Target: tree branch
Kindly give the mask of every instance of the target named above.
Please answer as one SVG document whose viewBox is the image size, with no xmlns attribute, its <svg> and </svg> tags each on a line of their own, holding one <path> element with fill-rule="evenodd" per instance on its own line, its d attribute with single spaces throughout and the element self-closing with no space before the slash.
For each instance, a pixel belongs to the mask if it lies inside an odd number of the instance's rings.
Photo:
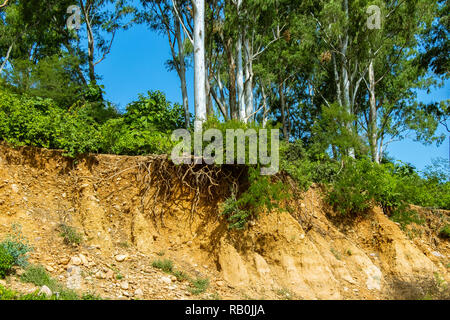
<svg viewBox="0 0 450 320">
<path fill-rule="evenodd" d="M 7 6 L 7 5 L 9 1 L 10 0 L 5 0 L 3 4 L 0 5 L 0 9 Z"/>
<path fill-rule="evenodd" d="M 183 20 L 181 18 L 175 4 L 174 0 L 172 0 L 173 7 L 176 14 L 181 24 L 186 35 L 190 41 L 192 45 L 194 45 L 194 41 L 191 35 L 188 31 L 185 25 Z"/>
</svg>

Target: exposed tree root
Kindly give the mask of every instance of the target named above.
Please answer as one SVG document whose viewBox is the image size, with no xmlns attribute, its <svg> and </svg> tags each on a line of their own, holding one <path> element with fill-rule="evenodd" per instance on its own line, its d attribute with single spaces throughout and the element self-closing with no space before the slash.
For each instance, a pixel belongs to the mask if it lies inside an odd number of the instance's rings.
<svg viewBox="0 0 450 320">
<path fill-rule="evenodd" d="M 204 199 L 213 203 L 228 196 L 234 190 L 239 190 L 240 179 L 247 170 L 246 166 L 228 165 L 216 166 L 218 165 L 196 164 L 193 162 L 189 164 L 176 165 L 171 161 L 165 157 L 154 157 L 139 162 L 136 179 L 139 185 L 142 211 L 150 210 L 151 215 L 153 219 L 159 218 L 161 225 L 164 225 L 163 217 L 164 215 L 164 206 L 170 202 L 176 205 L 177 199 L 177 195 L 184 194 L 192 194 L 189 220 L 191 224 L 200 201 Z M 155 203 L 160 203 L 164 204 L 157 214 Z"/>
</svg>

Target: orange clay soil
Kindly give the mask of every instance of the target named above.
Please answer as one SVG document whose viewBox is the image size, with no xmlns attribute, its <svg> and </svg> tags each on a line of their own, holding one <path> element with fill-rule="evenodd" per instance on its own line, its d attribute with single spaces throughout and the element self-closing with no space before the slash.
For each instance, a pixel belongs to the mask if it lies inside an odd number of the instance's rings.
<svg viewBox="0 0 450 320">
<path fill-rule="evenodd" d="M 0 241 L 10 234 L 12 224 L 20 224 L 23 234 L 35 249 L 30 255 L 30 263 L 43 265 L 53 277 L 77 291 L 94 293 L 109 299 L 381 299 L 425 298 L 430 293 L 448 298 L 450 242 L 438 237 L 439 230 L 449 219 L 449 211 L 416 208 L 426 223 L 419 225 L 409 225 L 404 231 L 377 208 L 362 216 L 345 219 L 336 215 L 323 201 L 323 192 L 316 186 L 284 203 L 285 210 L 263 213 L 244 231 L 228 231 L 227 223 L 219 214 L 224 195 L 220 190 L 230 190 L 229 181 L 223 180 L 206 196 L 196 197 L 195 189 L 185 184 L 175 175 L 158 173 L 158 166 L 147 166 L 157 157 L 142 157 L 91 155 L 74 160 L 61 156 L 63 152 L 29 147 L 14 149 L 0 143 Z M 180 280 L 152 266 L 154 260 L 171 260 L 175 270 L 181 271 L 193 278 L 209 279 L 209 286 L 205 292 L 193 295 L 189 280 Z M 61 223 L 71 226 L 82 232 L 83 240 L 80 246 L 65 244 L 58 228 Z M 20 283 L 18 276 L 24 270 L 17 270 L 17 274 L 1 280 L 2 284 L 25 293 L 36 289 L 33 285 Z M 168 161 L 159 159 L 159 165 L 167 165 Z"/>
</svg>

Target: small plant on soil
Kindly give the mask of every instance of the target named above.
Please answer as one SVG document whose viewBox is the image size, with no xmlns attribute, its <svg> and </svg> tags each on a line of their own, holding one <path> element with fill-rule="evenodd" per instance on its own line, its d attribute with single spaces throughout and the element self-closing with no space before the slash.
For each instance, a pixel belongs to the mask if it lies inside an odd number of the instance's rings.
<svg viewBox="0 0 450 320">
<path fill-rule="evenodd" d="M 209 279 L 198 278 L 196 279 L 191 281 L 191 288 L 187 289 L 190 290 L 188 291 L 195 295 L 198 295 L 206 291 L 209 286 Z"/>
<path fill-rule="evenodd" d="M 64 224 L 60 224 L 59 226 L 60 234 L 64 239 L 64 243 L 68 245 L 80 245 L 83 239 L 82 234 L 78 232 L 75 228 Z"/>
<path fill-rule="evenodd" d="M 82 295 L 81 299 L 84 300 L 104 300 L 99 296 L 98 295 L 91 293 L 86 293 Z"/>
<path fill-rule="evenodd" d="M 55 294 L 55 298 L 59 300 L 79 300 L 79 297 L 75 291 L 69 289 L 64 286 L 57 280 L 53 278 L 48 274 L 43 266 L 39 265 L 30 265 L 21 276 L 21 282 L 32 283 L 39 287 L 46 286 Z"/>
<path fill-rule="evenodd" d="M 160 269 L 165 272 L 168 273 L 172 273 L 173 271 L 173 262 L 170 260 L 167 259 L 163 260 L 155 260 L 152 264 L 153 267 L 156 268 Z"/>
<path fill-rule="evenodd" d="M 120 242 L 118 245 L 119 247 L 124 248 L 129 248 L 130 246 L 130 244 L 128 242 L 124 241 L 125 242 Z"/>
<path fill-rule="evenodd" d="M 440 229 L 439 234 L 440 237 L 446 239 L 450 239 L 450 224 L 446 224 L 445 226 Z"/>
<path fill-rule="evenodd" d="M 292 300 L 294 297 L 293 293 L 289 290 L 285 288 L 281 288 L 276 291 L 276 294 L 281 298 L 287 300 Z"/>
<path fill-rule="evenodd" d="M 116 279 L 118 280 L 122 280 L 124 278 L 122 274 L 119 272 L 116 274 Z"/>
<path fill-rule="evenodd" d="M 339 252 L 337 252 L 334 248 L 330 248 L 331 253 L 334 255 L 337 260 L 341 260 L 342 258 Z"/>
</svg>

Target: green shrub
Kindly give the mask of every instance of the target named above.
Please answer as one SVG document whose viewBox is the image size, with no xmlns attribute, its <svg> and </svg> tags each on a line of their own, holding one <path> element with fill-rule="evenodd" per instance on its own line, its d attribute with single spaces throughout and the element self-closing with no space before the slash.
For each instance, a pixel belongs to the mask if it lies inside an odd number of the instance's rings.
<svg viewBox="0 0 450 320">
<path fill-rule="evenodd" d="M 102 139 L 100 147 L 105 153 L 134 155 L 157 154 L 169 153 L 174 145 L 170 138 L 169 133 L 160 132 L 150 122 L 144 127 L 135 127 L 136 124 L 127 124 L 125 118 L 111 119 L 101 127 L 101 133 Z"/>
<path fill-rule="evenodd" d="M 450 224 L 446 224 L 445 226 L 441 228 L 439 232 L 439 236 L 445 239 L 450 239 Z"/>
<path fill-rule="evenodd" d="M 11 272 L 12 268 L 14 265 L 14 259 L 9 253 L 6 249 L 0 246 L 0 278 L 4 278 L 5 277 Z"/>
<path fill-rule="evenodd" d="M 267 176 L 261 176 L 258 168 L 249 167 L 248 174 L 248 189 L 237 198 L 235 194 L 226 200 L 222 206 L 220 215 L 225 216 L 229 223 L 229 228 L 241 230 L 245 228 L 250 219 L 258 217 L 260 212 L 265 209 L 269 212 L 275 209 L 279 209 L 279 201 L 289 198 L 289 194 L 285 185 L 279 181 L 275 183 L 271 182 L 271 177 Z"/>
<path fill-rule="evenodd" d="M 18 299 L 20 295 L 16 292 L 12 290 L 8 289 L 1 285 L 0 286 L 0 300 L 18 300 Z"/>
<path fill-rule="evenodd" d="M 43 266 L 39 265 L 30 265 L 21 276 L 21 281 L 23 282 L 32 283 L 38 287 L 47 286 L 51 290 L 54 295 L 51 299 L 66 300 L 79 300 L 79 297 L 75 291 L 68 289 L 57 280 L 51 277 L 47 272 Z"/>
<path fill-rule="evenodd" d="M 202 125 L 203 132 L 213 129 L 220 131 L 222 138 L 223 146 L 222 144 L 223 162 L 228 161 L 230 156 L 227 153 L 227 131 L 230 130 L 236 134 L 240 132 L 244 134 L 249 133 L 253 130 L 259 141 L 260 130 L 267 129 L 267 154 L 271 155 L 272 148 L 271 129 L 276 129 L 276 127 L 268 126 L 264 128 L 260 125 L 254 122 L 245 123 L 237 120 L 231 120 L 224 122 L 220 121 L 217 117 L 212 116 Z M 232 158 L 232 163 L 237 164 L 237 163 L 249 165 L 260 165 L 259 158 L 258 156 L 254 157 L 254 154 L 249 152 L 250 151 L 251 139 L 247 136 L 243 141 L 245 145 L 242 156 L 238 154 L 238 144 L 239 140 L 234 136 L 234 152 L 233 154 L 229 151 Z M 191 140 L 191 154 L 194 154 L 194 149 L 195 133 L 192 133 Z M 210 141 L 203 141 L 203 150 L 212 143 Z M 252 145 L 258 152 L 258 143 Z"/>
<path fill-rule="evenodd" d="M 190 290 L 188 291 L 195 295 L 198 295 L 206 291 L 209 286 L 209 279 L 198 278 L 192 281 L 191 282 L 191 287 L 187 290 Z"/>
<path fill-rule="evenodd" d="M 8 235 L 6 239 L 0 243 L 0 248 L 3 248 L 7 253 L 7 254 L 13 258 L 13 264 L 22 267 L 26 267 L 28 263 L 28 252 L 32 251 L 33 249 L 28 243 L 27 239 L 22 235 L 21 228 L 19 225 L 13 224 L 12 227 L 12 232 Z"/>
<path fill-rule="evenodd" d="M 383 168 L 375 164 L 368 160 L 364 160 L 354 161 L 348 158 L 341 172 L 336 178 L 333 184 L 328 186 L 328 193 L 326 199 L 334 208 L 338 212 L 342 214 L 355 214 L 364 212 L 370 208 L 375 204 L 377 194 L 382 186 Z"/>
<path fill-rule="evenodd" d="M 92 102 L 84 97 L 70 108 L 57 106 L 53 100 L 25 95 L 18 95 L 4 89 L 0 89 L 0 139 L 5 141 L 14 146 L 22 146 L 27 145 L 64 150 L 66 156 L 75 157 L 80 154 L 102 152 L 107 153 L 137 155 L 156 153 L 160 154 L 169 152 L 173 145 L 170 136 L 171 131 L 178 128 L 184 127 L 184 112 L 182 107 L 176 104 L 171 105 L 160 91 L 149 92 L 147 96 L 140 95 L 138 100 L 128 104 L 126 114 L 120 115 L 111 106 L 107 106 L 101 102 Z M 99 96 L 96 88 L 90 88 L 88 95 Z"/>
<path fill-rule="evenodd" d="M 182 271 L 175 270 L 171 273 L 177 278 L 178 281 L 190 280 L 190 278 L 187 274 Z"/>
<path fill-rule="evenodd" d="M 341 166 L 338 162 L 331 159 L 324 154 L 321 157 L 316 154 L 312 154 L 304 148 L 301 141 L 299 139 L 293 143 L 289 143 L 283 142 L 280 146 L 280 165 L 281 169 L 297 182 L 300 189 L 304 191 L 308 190 L 312 183 L 331 183 L 338 172 Z"/>
<path fill-rule="evenodd" d="M 103 300 L 100 296 L 95 294 L 89 293 L 84 293 L 81 298 L 83 300 Z"/>
<path fill-rule="evenodd" d="M 25 269 L 25 271 L 21 276 L 21 281 L 25 282 L 26 283 L 31 283 L 39 287 L 46 286 L 50 288 L 50 289 L 54 288 L 58 284 L 57 283 L 47 272 L 43 266 L 39 265 L 31 265 Z"/>
<path fill-rule="evenodd" d="M 170 260 L 166 259 L 164 260 L 155 260 L 152 264 L 153 267 L 156 268 L 160 269 L 167 273 L 172 273 L 173 271 L 173 262 Z"/>
<path fill-rule="evenodd" d="M 83 238 L 82 234 L 78 232 L 75 228 L 64 224 L 61 224 L 59 227 L 60 231 L 60 235 L 64 238 L 64 243 L 68 244 L 69 245 L 78 245 L 82 242 Z"/>
<path fill-rule="evenodd" d="M 391 219 L 395 222 L 399 223 L 402 229 L 405 230 L 406 226 L 412 223 L 421 224 L 425 223 L 424 222 L 420 217 L 416 211 L 402 208 L 394 210 L 394 211 L 391 217 Z"/>
</svg>

